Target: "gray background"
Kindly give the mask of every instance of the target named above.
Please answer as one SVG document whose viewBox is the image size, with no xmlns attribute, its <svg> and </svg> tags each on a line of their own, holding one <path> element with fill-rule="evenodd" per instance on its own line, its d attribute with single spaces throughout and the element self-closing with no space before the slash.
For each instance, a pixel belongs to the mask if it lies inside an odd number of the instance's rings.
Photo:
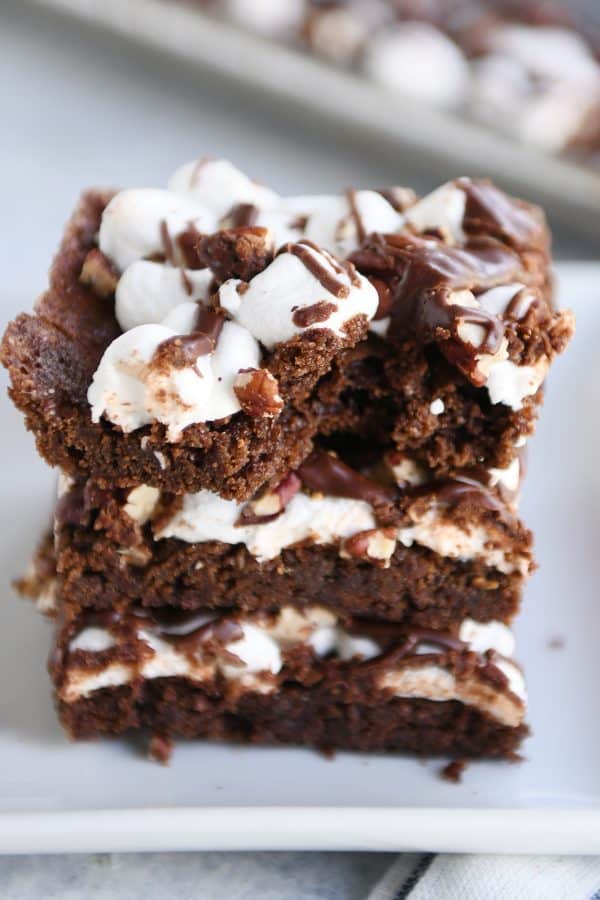
<svg viewBox="0 0 600 900">
<path fill-rule="evenodd" d="M 205 77 L 182 65 L 16 0 L 0 2 L 0 65 L 2 138 L 0 142 L 3 321 L 22 308 L 29 308 L 44 284 L 47 268 L 63 225 L 83 185 L 161 185 L 177 164 L 200 155 L 227 156 L 254 177 L 265 181 L 282 192 L 330 191 L 354 185 L 406 183 L 424 191 L 454 172 L 434 171 L 386 146 L 375 147 L 371 139 L 347 133 L 252 95 L 218 79 Z M 237 898 L 360 898 L 390 862 L 389 856 L 372 854 L 206 853 L 63 857 L 5 857 L 0 860 L 0 896 L 9 900 L 36 898 L 166 897 Z M 594 258 L 598 238 L 580 239 L 554 223 L 558 258 Z"/>
</svg>

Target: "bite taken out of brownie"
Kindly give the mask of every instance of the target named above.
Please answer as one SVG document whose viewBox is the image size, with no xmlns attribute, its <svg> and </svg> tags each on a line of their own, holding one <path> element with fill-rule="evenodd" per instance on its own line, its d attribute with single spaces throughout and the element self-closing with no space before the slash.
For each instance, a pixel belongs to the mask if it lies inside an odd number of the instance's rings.
<svg viewBox="0 0 600 900">
<path fill-rule="evenodd" d="M 367 275 L 380 293 L 380 305 L 371 326 L 369 339 L 342 354 L 319 384 L 313 407 L 320 415 L 322 433 L 354 430 L 379 441 L 390 440 L 397 450 L 440 472 L 476 466 L 508 468 L 532 433 L 543 397 L 543 384 L 554 358 L 566 348 L 575 329 L 572 312 L 554 307 L 549 234 L 541 209 L 505 194 L 488 181 L 460 178 L 443 186 L 405 210 L 405 227 L 394 234 L 370 234 L 350 257 L 362 273 Z"/>
<path fill-rule="evenodd" d="M 148 189 L 86 194 L 68 227 L 50 276 L 50 288 L 38 302 L 35 315 L 21 315 L 7 329 L 0 354 L 11 376 L 13 401 L 24 413 L 43 457 L 69 474 L 124 488 L 144 484 L 175 493 L 209 490 L 243 502 L 266 483 L 277 483 L 308 456 L 316 435 L 357 434 L 409 454 L 440 474 L 469 466 L 508 467 L 533 429 L 548 367 L 573 334 L 572 315 L 553 310 L 548 231 L 540 209 L 498 191 L 490 182 L 460 178 L 419 200 L 408 189 L 350 190 L 340 195 L 282 197 L 249 179 L 224 160 L 203 160 L 179 168 L 165 190 Z"/>
</svg>

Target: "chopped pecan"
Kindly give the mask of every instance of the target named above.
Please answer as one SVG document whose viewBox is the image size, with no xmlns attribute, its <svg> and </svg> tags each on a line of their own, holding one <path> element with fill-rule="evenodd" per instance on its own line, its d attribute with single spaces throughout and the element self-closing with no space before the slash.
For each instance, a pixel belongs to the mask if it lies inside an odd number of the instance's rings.
<svg viewBox="0 0 600 900">
<path fill-rule="evenodd" d="M 396 533 L 394 528 L 381 528 L 360 532 L 345 540 L 341 549 L 341 556 L 366 560 L 384 568 L 389 567 L 391 558 L 395 550 L 396 544 Z"/>
<path fill-rule="evenodd" d="M 197 246 L 198 255 L 202 262 L 213 271 L 217 280 L 222 282 L 230 278 L 238 278 L 246 282 L 263 270 L 273 259 L 274 248 L 271 234 L 267 228 L 250 226 L 220 230 L 212 235 L 201 237 Z"/>
<path fill-rule="evenodd" d="M 240 525 L 261 524 L 273 520 L 282 513 L 292 498 L 301 488 L 301 481 L 295 473 L 290 472 L 276 487 L 264 493 L 244 506 L 236 524 Z"/>
<path fill-rule="evenodd" d="M 80 275 L 80 280 L 83 284 L 92 288 L 96 294 L 104 298 L 111 297 L 115 292 L 119 278 L 118 272 L 109 258 L 97 247 L 88 252 L 83 264 Z"/>
<path fill-rule="evenodd" d="M 277 380 L 267 369 L 249 369 L 240 370 L 235 380 L 233 389 L 243 410 L 252 417 L 275 418 L 280 414 L 283 408 L 283 400 L 279 393 L 279 388 Z"/>
</svg>

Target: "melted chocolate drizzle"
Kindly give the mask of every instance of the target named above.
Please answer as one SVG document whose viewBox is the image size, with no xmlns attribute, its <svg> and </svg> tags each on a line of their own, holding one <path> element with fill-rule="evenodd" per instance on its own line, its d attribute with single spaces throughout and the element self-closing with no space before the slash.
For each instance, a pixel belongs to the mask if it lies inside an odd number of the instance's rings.
<svg viewBox="0 0 600 900">
<path fill-rule="evenodd" d="M 469 645 L 453 635 L 446 633 L 424 628 L 411 628 L 401 642 L 394 646 L 380 657 L 387 663 L 394 663 L 411 656 L 415 654 L 420 644 L 426 643 L 440 648 L 440 652 L 468 652 Z"/>
<path fill-rule="evenodd" d="M 490 181 L 483 179 L 476 180 L 460 179 L 456 182 L 466 195 L 466 204 L 463 225 L 466 232 L 477 235 L 481 233 L 498 237 L 517 249 L 534 249 L 547 252 L 548 246 L 548 237 L 543 216 L 537 207 L 511 197 L 494 186 Z"/>
<path fill-rule="evenodd" d="M 524 320 L 533 309 L 538 309 L 541 305 L 541 298 L 530 289 L 525 288 L 519 291 L 511 300 L 507 306 L 504 314 L 507 319 L 512 319 L 519 322 Z"/>
<path fill-rule="evenodd" d="M 180 271 L 181 279 L 183 287 L 188 296 L 191 296 L 193 292 L 193 286 L 192 282 L 183 267 Z"/>
<path fill-rule="evenodd" d="M 282 514 L 293 497 L 301 490 L 302 484 L 300 479 L 296 473 L 290 472 L 283 479 L 273 490 L 271 493 L 276 494 L 280 507 L 277 511 L 271 514 L 264 514 L 260 515 L 254 512 L 252 501 L 243 507 L 236 522 L 236 526 L 263 524 L 274 520 Z"/>
<path fill-rule="evenodd" d="M 286 244 L 281 247 L 277 255 L 288 253 L 296 256 L 327 292 L 340 299 L 347 297 L 350 291 L 347 279 L 355 286 L 360 285 L 360 280 L 353 265 L 347 262 L 342 263 L 311 241 L 306 239 L 296 243 Z M 331 268 L 320 262 L 323 258 L 327 260 Z"/>
<path fill-rule="evenodd" d="M 174 246 L 172 238 L 170 234 L 166 220 L 160 220 L 160 233 L 165 259 L 172 264 L 174 263 Z"/>
<path fill-rule="evenodd" d="M 417 202 L 417 196 L 411 189 L 398 186 L 394 186 L 387 188 L 383 188 L 377 189 L 377 193 L 381 195 L 398 213 L 403 213 L 411 206 Z"/>
<path fill-rule="evenodd" d="M 469 474 L 473 477 L 462 475 L 427 483 L 409 488 L 407 492 L 415 498 L 434 495 L 439 503 L 449 507 L 454 507 L 461 503 L 468 502 L 501 514 L 504 518 L 510 516 L 503 501 L 493 490 L 487 487 L 488 474 L 484 469 L 486 482 L 477 477 L 478 473 L 474 471 Z"/>
<path fill-rule="evenodd" d="M 387 487 L 363 475 L 345 464 L 338 458 L 322 450 L 316 450 L 305 461 L 297 471 L 303 485 L 311 491 L 331 496 L 362 500 L 372 505 L 390 504 L 398 497 L 395 488 Z"/>
<path fill-rule="evenodd" d="M 336 312 L 337 307 L 334 303 L 324 300 L 306 307 L 299 308 L 294 310 L 292 316 L 292 320 L 295 325 L 301 328 L 305 328 L 326 321 L 332 314 Z"/>
<path fill-rule="evenodd" d="M 185 368 L 194 365 L 198 357 L 210 354 L 215 350 L 225 320 L 223 316 L 214 310 L 210 309 L 199 304 L 193 331 L 187 335 L 176 335 L 167 339 L 159 344 L 151 360 L 151 365 L 157 365 L 166 364 L 175 368 Z"/>
<path fill-rule="evenodd" d="M 260 210 L 256 205 L 248 203 L 240 203 L 233 206 L 225 218 L 230 221 L 233 228 L 254 226 L 256 224 Z"/>
<path fill-rule="evenodd" d="M 359 269 L 368 275 L 382 278 L 389 287 L 391 295 L 391 314 L 390 335 L 398 337 L 415 333 L 427 340 L 437 341 L 450 361 L 459 366 L 475 379 L 476 359 L 482 353 L 494 354 L 499 351 L 505 332 L 505 321 L 483 309 L 450 303 L 451 294 L 464 288 L 477 292 L 524 278 L 520 258 L 513 251 L 492 239 L 468 250 L 448 246 L 436 240 L 405 234 L 373 235 L 352 257 Z M 483 329 L 483 342 L 477 348 L 460 337 L 459 328 L 462 323 L 476 324 Z"/>
<path fill-rule="evenodd" d="M 357 204 L 357 191 L 354 189 L 348 189 L 346 192 L 346 196 L 348 203 L 351 217 L 355 225 L 358 243 L 362 243 L 366 239 L 367 234 L 363 219 Z"/>
</svg>

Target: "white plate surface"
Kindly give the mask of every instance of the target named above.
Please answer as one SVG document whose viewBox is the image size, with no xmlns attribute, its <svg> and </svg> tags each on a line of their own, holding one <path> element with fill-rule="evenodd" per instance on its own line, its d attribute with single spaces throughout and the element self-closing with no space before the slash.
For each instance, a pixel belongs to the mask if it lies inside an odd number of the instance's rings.
<svg viewBox="0 0 600 900">
<path fill-rule="evenodd" d="M 24 433 L 20 417 L 2 398 L 2 439 L 0 443 L 2 483 L 0 567 L 5 583 L 0 612 L 0 851 L 41 852 L 155 849 L 414 849 L 511 852 L 600 852 L 600 726 L 598 685 L 600 681 L 600 500 L 598 390 L 600 379 L 600 265 L 568 265 L 561 267 L 562 302 L 575 308 L 579 332 L 568 354 L 553 369 L 545 411 L 531 450 L 522 513 L 536 533 L 540 569 L 531 582 L 518 626 L 519 657 L 528 672 L 533 737 L 525 743 L 523 764 L 471 764 L 458 786 L 439 779 L 440 761 L 424 763 L 405 758 L 340 754 L 332 761 L 306 750 L 235 748 L 197 743 L 178 746 L 168 769 L 145 760 L 138 747 L 124 741 L 69 745 L 54 718 L 45 663 L 51 628 L 28 605 L 13 598 L 7 581 L 21 572 L 51 506 L 53 476 L 34 455 L 31 437 Z"/>
<path fill-rule="evenodd" d="M 316 58 L 199 13 L 193 8 L 168 0 L 36 0 L 39 4 L 63 11 L 126 38 L 232 79 L 241 85 L 298 108 L 316 112 L 354 132 L 360 132 L 443 167 L 445 171 L 490 175 L 507 187 L 543 204 L 555 221 L 562 222 L 587 235 L 600 227 L 600 174 L 558 157 L 553 157 L 451 113 L 438 110 L 382 88 L 352 72 L 326 64 Z M 313 129 L 318 143 L 318 128 Z"/>
</svg>

